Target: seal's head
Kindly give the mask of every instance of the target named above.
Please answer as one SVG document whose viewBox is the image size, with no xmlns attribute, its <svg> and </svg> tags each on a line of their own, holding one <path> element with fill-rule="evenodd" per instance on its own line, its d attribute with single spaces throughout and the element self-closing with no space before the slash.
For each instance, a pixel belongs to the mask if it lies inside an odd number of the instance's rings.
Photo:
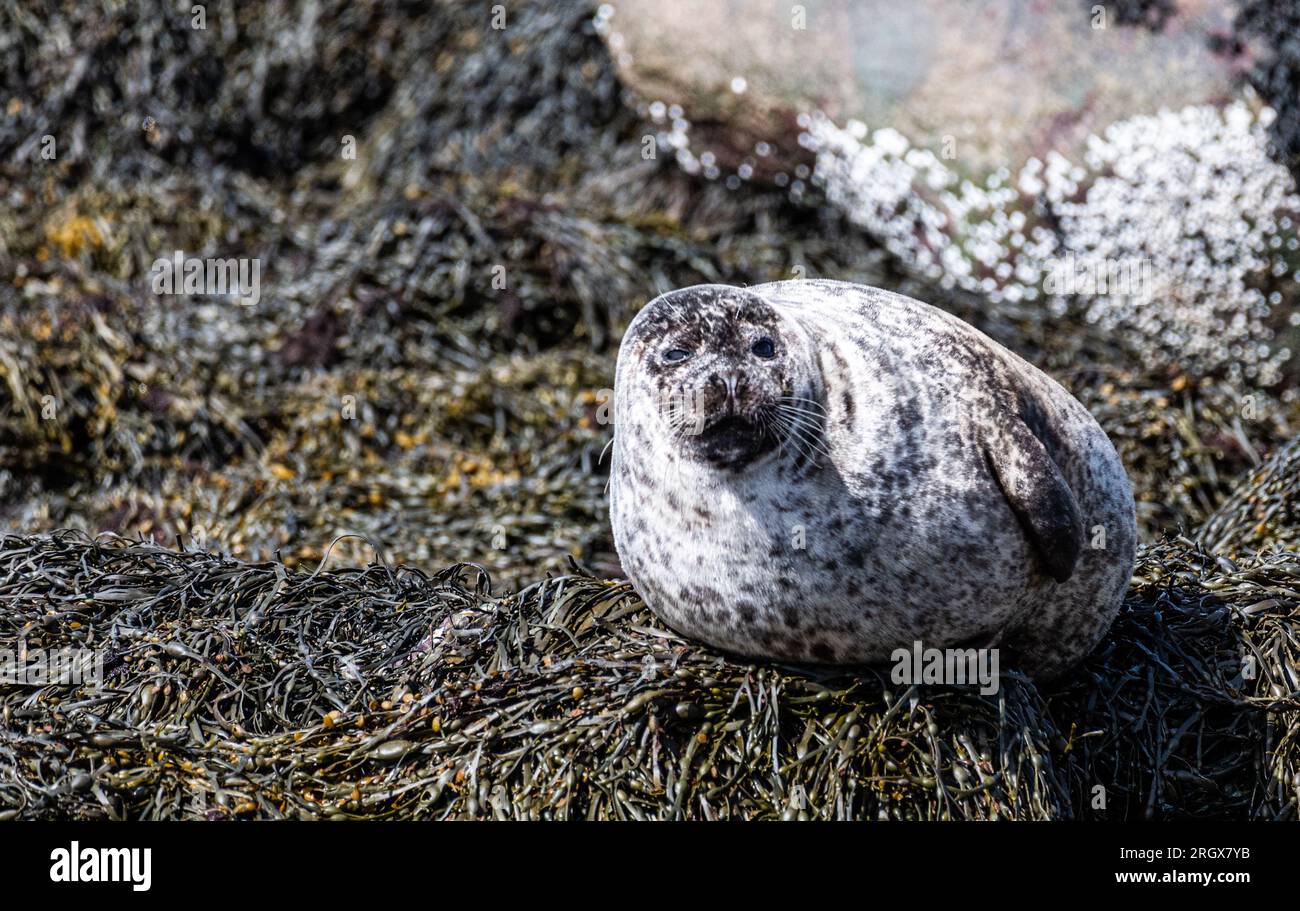
<svg viewBox="0 0 1300 911">
<path fill-rule="evenodd" d="M 636 414 L 649 415 L 650 433 L 672 444 L 686 457 L 724 470 L 739 471 L 788 441 L 814 432 L 807 404 L 812 402 L 814 363 L 812 352 L 798 326 L 761 297 L 744 289 L 723 285 L 697 285 L 659 296 L 640 312 L 625 336 L 619 358 L 620 396 L 634 397 Z"/>
</svg>

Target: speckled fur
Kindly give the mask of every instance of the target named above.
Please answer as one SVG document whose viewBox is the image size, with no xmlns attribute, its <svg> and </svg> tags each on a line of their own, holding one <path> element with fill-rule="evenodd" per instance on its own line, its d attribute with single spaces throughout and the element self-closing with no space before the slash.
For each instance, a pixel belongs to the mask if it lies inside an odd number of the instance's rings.
<svg viewBox="0 0 1300 911">
<path fill-rule="evenodd" d="M 611 524 L 623 567 L 652 610 L 684 634 L 742 654 L 824 663 L 881 662 L 918 639 L 927 647 L 1002 645 L 1021 666 L 1042 680 L 1063 672 L 1096 645 L 1115 615 L 1132 573 L 1136 531 L 1131 487 L 1113 446 L 1086 409 L 1049 377 L 963 322 L 925 303 L 869 287 L 833 281 L 788 281 L 742 289 L 710 284 L 672 292 L 649 303 L 630 325 L 620 349 L 615 387 L 616 428 L 611 483 Z M 676 433 L 659 404 L 664 395 L 692 392 L 705 427 L 724 410 L 751 417 L 780 396 L 807 397 L 824 411 L 816 449 L 767 431 L 719 450 L 708 434 Z M 750 349 L 760 335 L 775 338 L 776 357 L 756 359 Z M 685 364 L 669 366 L 662 356 L 673 345 L 691 352 Z"/>
</svg>

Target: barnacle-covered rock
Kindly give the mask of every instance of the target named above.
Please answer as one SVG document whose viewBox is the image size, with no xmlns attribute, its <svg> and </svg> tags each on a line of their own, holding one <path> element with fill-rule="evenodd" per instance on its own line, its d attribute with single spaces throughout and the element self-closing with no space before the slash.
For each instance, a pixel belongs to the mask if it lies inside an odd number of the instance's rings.
<svg viewBox="0 0 1300 911">
<path fill-rule="evenodd" d="M 861 122 L 842 127 L 820 113 L 806 118 L 808 144 L 818 155 L 814 178 L 828 198 L 911 269 L 939 284 L 978 292 L 994 303 L 1032 301 L 1050 314 L 1059 333 L 1113 338 L 1128 358 L 1271 386 L 1280 383 L 1300 334 L 1295 314 L 1283 304 L 1294 297 L 1300 269 L 1300 196 L 1288 171 L 1268 156 L 1267 126 L 1276 115 L 1269 108 L 1257 114 L 1242 101 L 1221 110 L 1205 105 L 1120 121 L 1090 139 L 1086 154 L 1078 161 L 1055 152 L 994 173 L 983 183 L 972 182 L 930 150 L 916 147 L 890 127 L 869 133 Z"/>
<path fill-rule="evenodd" d="M 770 180 L 775 162 L 787 167 L 801 160 L 794 115 L 820 109 L 841 123 L 854 119 L 876 127 L 887 123 L 933 151 L 947 145 L 968 176 L 979 178 L 1010 160 L 1021 160 L 1050 148 L 1069 154 L 1083 150 L 1089 134 L 1129 116 L 1208 102 L 1232 93 L 1235 59 L 1219 52 L 1210 37 L 1230 30 L 1232 11 L 1218 4 L 1177 5 L 1165 0 L 1086 3 L 1081 0 L 1019 7 L 996 3 L 935 0 L 922 4 L 901 4 L 884 0 L 838 0 L 778 6 L 758 0 L 737 0 L 720 6 L 678 0 L 623 0 L 602 5 L 595 18 L 624 80 L 644 101 L 666 108 L 670 120 L 689 122 L 690 146 L 677 150 L 685 167 L 733 173 L 743 166 Z M 979 86 L 978 104 L 972 104 L 972 86 Z"/>
</svg>

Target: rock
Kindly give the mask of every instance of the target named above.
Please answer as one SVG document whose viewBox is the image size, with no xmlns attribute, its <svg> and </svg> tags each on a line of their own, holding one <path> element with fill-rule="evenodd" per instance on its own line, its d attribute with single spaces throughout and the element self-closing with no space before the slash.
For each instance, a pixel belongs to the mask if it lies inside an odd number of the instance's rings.
<svg viewBox="0 0 1300 911">
<path fill-rule="evenodd" d="M 1215 37 L 1231 33 L 1232 7 L 1200 0 L 1169 9 L 1133 9 L 1134 3 L 1094 5 L 1081 2 L 1004 4 L 991 0 L 929 0 L 905 5 L 887 0 L 828 0 L 793 5 L 743 0 L 723 4 L 672 0 L 629 0 L 605 7 L 597 17 L 626 83 L 645 100 L 681 105 L 685 119 L 717 141 L 716 158 L 724 166 L 762 140 L 791 160 L 800 160 L 794 116 L 820 109 L 838 123 L 857 118 L 873 129 L 887 125 L 937 154 L 944 146 L 963 168 L 977 174 L 1054 150 L 1077 158 L 1089 135 L 1122 118 L 1232 98 L 1247 48 Z M 720 137 L 718 123 L 741 136 Z"/>
</svg>

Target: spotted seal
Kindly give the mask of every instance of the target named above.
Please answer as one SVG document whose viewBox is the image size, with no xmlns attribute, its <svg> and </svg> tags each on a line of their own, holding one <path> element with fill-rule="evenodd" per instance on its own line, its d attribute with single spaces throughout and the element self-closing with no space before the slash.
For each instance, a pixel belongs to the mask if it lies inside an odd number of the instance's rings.
<svg viewBox="0 0 1300 911">
<path fill-rule="evenodd" d="M 1051 378 L 972 327 L 931 305 L 882 290 L 841 281 L 781 281 L 745 289 L 712 283 L 659 295 L 637 314 L 620 344 L 615 381 L 615 434 L 610 486 L 610 519 L 622 567 L 647 604 L 672 627 L 691 637 L 746 655 L 813 663 L 883 663 L 899 647 L 1004 647 L 1025 671 L 1046 680 L 1068 668 L 1097 645 L 1116 613 L 1133 570 L 1136 528 L 1131 486 L 1111 441 L 1084 407 Z"/>
</svg>

